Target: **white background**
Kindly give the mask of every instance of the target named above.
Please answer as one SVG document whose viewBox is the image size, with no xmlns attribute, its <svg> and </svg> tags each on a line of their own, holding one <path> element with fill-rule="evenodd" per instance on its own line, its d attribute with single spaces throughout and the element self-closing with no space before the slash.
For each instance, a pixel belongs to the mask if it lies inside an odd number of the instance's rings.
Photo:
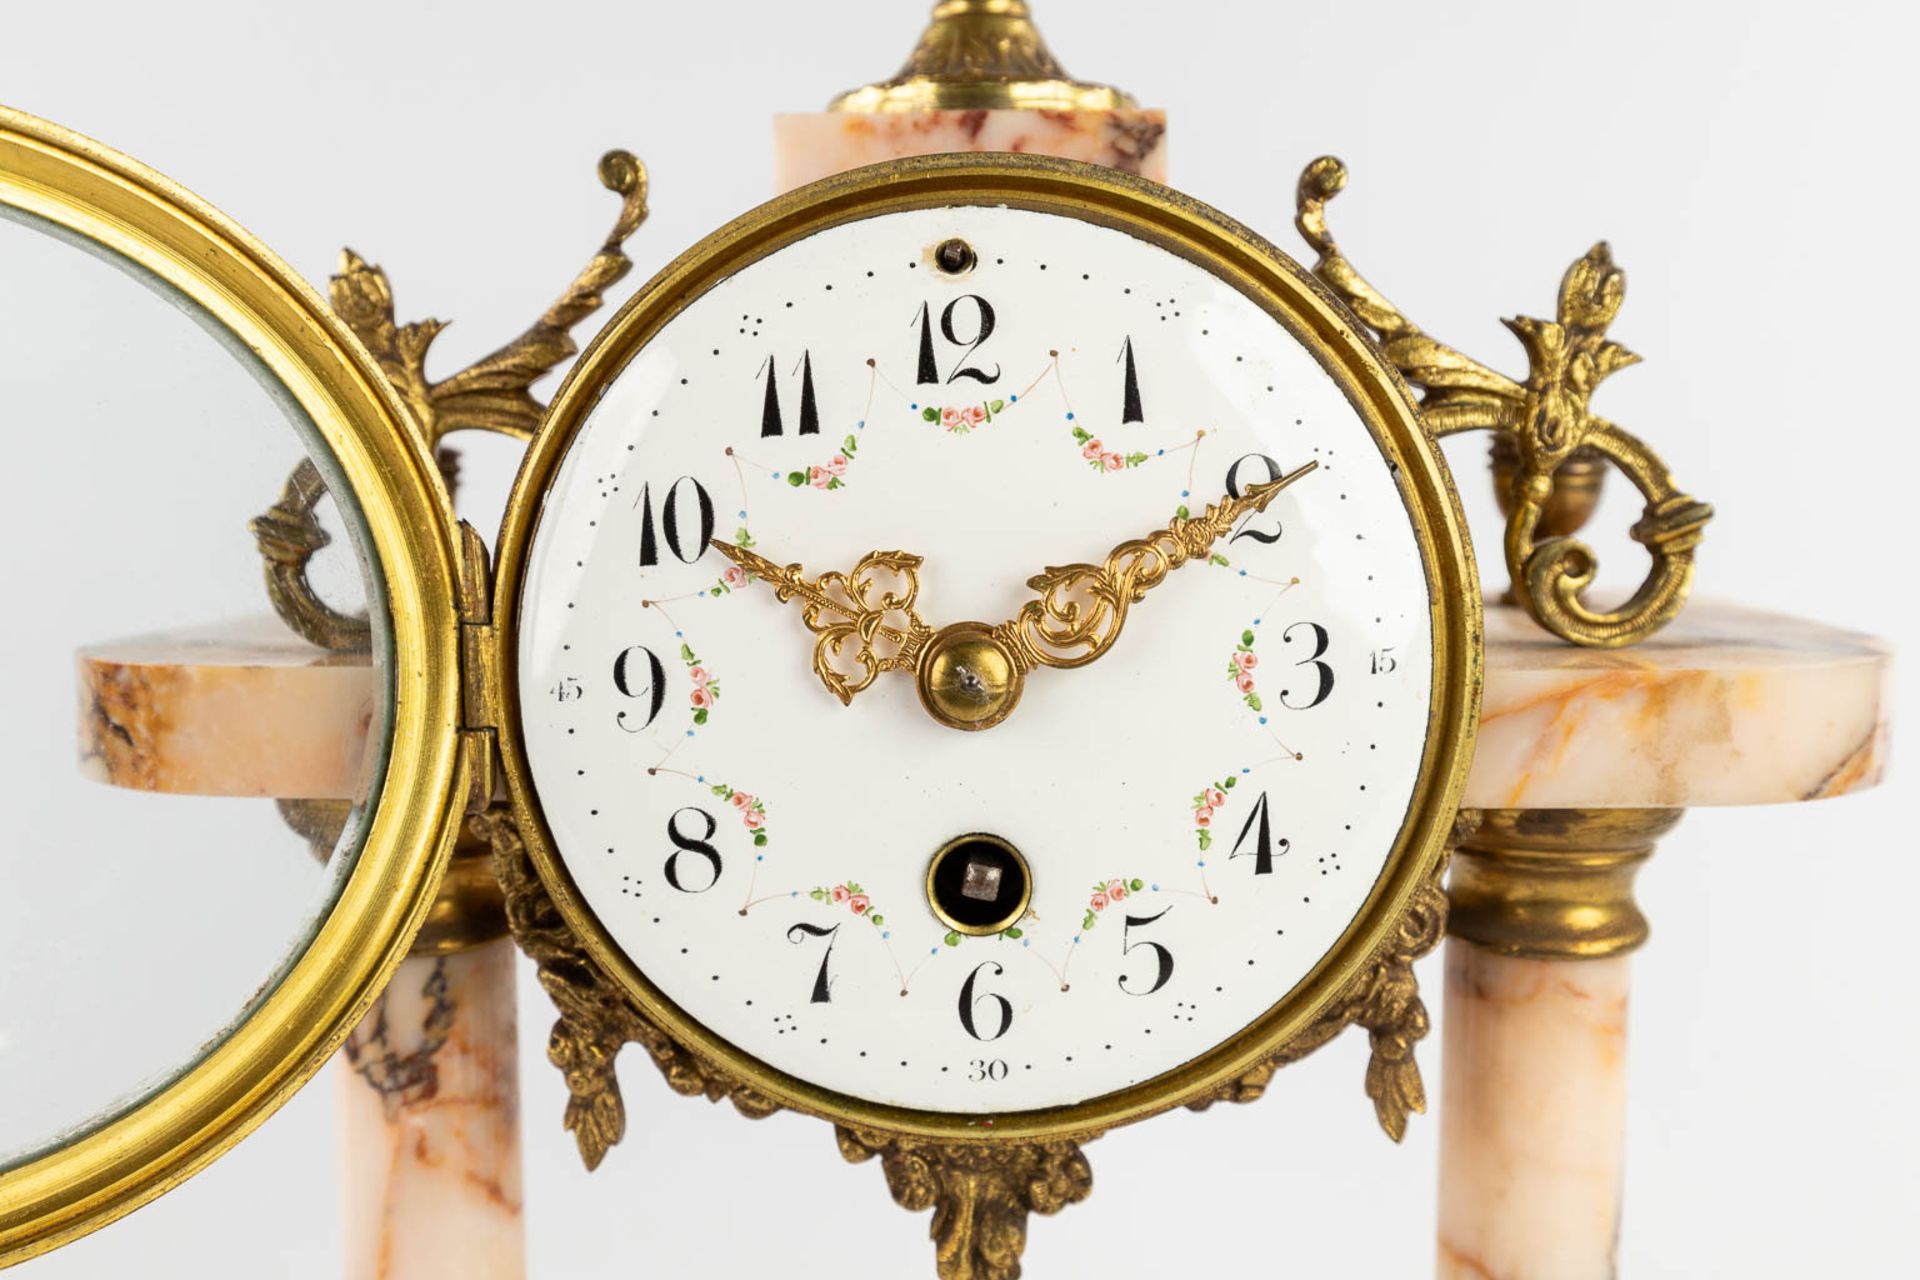
<svg viewBox="0 0 1920 1280">
<path fill-rule="evenodd" d="M 1910 385 L 1914 210 L 1912 10 L 1892 3 L 1301 5 L 1194 0 L 1170 20 L 1092 0 L 1048 0 L 1039 11 L 1051 43 L 1077 75 L 1112 79 L 1171 111 L 1174 181 L 1287 245 L 1294 175 L 1317 153 L 1343 154 L 1355 174 L 1333 220 L 1361 267 L 1428 329 L 1511 372 L 1524 366 L 1498 315 L 1549 312 L 1560 271 L 1595 238 L 1608 236 L 1631 281 L 1616 336 L 1648 358 L 1601 391 L 1600 410 L 1656 442 L 1689 490 L 1719 506 L 1700 561 L 1699 590 L 1920 642 L 1906 533 L 1919 466 Z M 585 259 L 614 209 L 590 171 L 602 148 L 631 146 L 653 169 L 655 217 L 633 243 L 643 274 L 769 191 L 768 116 L 891 72 L 920 28 L 923 6 L 891 0 L 846 4 L 336 3 L 298 7 L 239 3 L 10 6 L 0 20 L 0 98 L 138 155 L 221 206 L 318 281 L 344 241 L 391 268 L 403 315 L 457 318 L 438 348 L 442 375 L 519 331 Z M 1879 793 L 1804 809 L 1692 813 L 1641 878 L 1655 939 L 1636 958 L 1624 1271 L 1635 1276 L 1910 1275 L 1920 1167 L 1911 968 L 1915 866 L 1908 776 L 1897 769 Z M 1032 1229 L 1034 1277 L 1168 1273 L 1414 1276 L 1430 1270 L 1436 1125 L 1427 1117 L 1398 1149 L 1377 1134 L 1360 1086 L 1365 1040 L 1352 1034 L 1286 1074 L 1260 1105 L 1163 1118 L 1096 1143 L 1094 1199 Z M 584 1175 L 559 1124 L 563 1087 L 544 1061 L 547 1005 L 522 974 L 528 1232 L 536 1276 L 897 1276 L 929 1273 L 924 1221 L 891 1206 L 876 1166 L 843 1166 L 823 1124 L 790 1116 L 754 1123 L 670 1094 L 635 1053 L 625 1063 L 629 1135 L 596 1176 Z M 33 1276 L 335 1275 L 340 1272 L 331 1083 L 325 1079 L 196 1181 L 122 1223 L 25 1269 Z M 1453 452 L 1485 545 L 1496 543 L 1475 444 Z M 1907 690 L 1893 709 L 1897 724 L 1920 724 L 1920 702 Z M 1597 522 L 1622 529 L 1632 514 L 1618 501 Z"/>
</svg>

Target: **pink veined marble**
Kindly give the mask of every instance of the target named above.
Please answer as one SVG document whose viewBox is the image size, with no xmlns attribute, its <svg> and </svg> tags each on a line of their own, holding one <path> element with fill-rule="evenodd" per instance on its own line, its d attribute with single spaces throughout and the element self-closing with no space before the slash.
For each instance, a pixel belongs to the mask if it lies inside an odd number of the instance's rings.
<svg viewBox="0 0 1920 1280">
<path fill-rule="evenodd" d="M 1622 650 L 1578 649 L 1551 638 L 1514 607 L 1489 606 L 1486 618 L 1486 677 L 1480 733 L 1464 804 L 1478 808 L 1681 807 L 1786 803 L 1840 795 L 1876 786 L 1885 767 L 1892 664 L 1890 647 L 1878 639 L 1801 619 L 1700 600 L 1649 642 Z"/>
<path fill-rule="evenodd" d="M 263 618 L 88 646 L 77 653 L 81 770 L 98 781 L 138 790 L 184 794 L 356 800 L 366 793 L 367 740 L 379 716 L 374 675 L 366 655 L 332 655 L 305 642 L 274 619 Z"/>
<path fill-rule="evenodd" d="M 996 110 L 942 110 L 877 114 L 832 112 L 776 115 L 774 123 L 775 189 L 783 191 L 857 167 L 906 156 L 956 152 L 1006 151 L 1055 156 L 1109 166 L 1166 182 L 1166 123 L 1163 111 L 1140 109 L 1105 111 L 1036 111 L 1000 109 Z"/>
<path fill-rule="evenodd" d="M 1485 808 L 1658 807 L 1778 803 L 1841 795 L 1876 785 L 1885 766 L 1891 655 L 1883 642 L 1799 619 L 1699 601 L 1653 641 L 1626 651 L 1581 650 L 1552 639 L 1512 607 L 1488 607 L 1483 719 L 1465 804 Z M 327 798 L 355 797 L 374 715 L 374 679 L 365 661 L 326 656 L 265 620 L 237 627 L 97 646 L 80 654 L 82 750 L 91 771 L 116 786 L 202 794 Z"/>
<path fill-rule="evenodd" d="M 447 956 L 413 956 L 405 960 L 335 1062 L 341 1122 L 346 1275 L 367 1280 L 516 1280 L 525 1274 L 514 998 L 515 945 L 505 938 Z"/>
<path fill-rule="evenodd" d="M 1449 940 L 1446 955 L 1437 1274 L 1440 1280 L 1612 1280 L 1624 1167 L 1625 1060 L 1629 956 L 1566 962 L 1506 957 L 1464 941 Z"/>
</svg>

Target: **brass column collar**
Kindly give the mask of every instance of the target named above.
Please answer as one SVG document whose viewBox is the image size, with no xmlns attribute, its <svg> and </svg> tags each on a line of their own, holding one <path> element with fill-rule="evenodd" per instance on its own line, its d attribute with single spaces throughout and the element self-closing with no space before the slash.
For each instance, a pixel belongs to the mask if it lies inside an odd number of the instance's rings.
<svg viewBox="0 0 1920 1280">
<path fill-rule="evenodd" d="M 828 104 L 830 112 L 889 113 L 909 111 L 1011 109 L 1050 111 L 1109 111 L 1136 107 L 1133 97 L 1111 86 L 1071 80 L 1051 53 L 1031 19 L 1025 0 L 940 0 L 912 55 L 894 78 L 843 93 Z"/>
<path fill-rule="evenodd" d="M 446 955 L 477 948 L 509 935 L 504 893 L 493 868 L 490 842 L 463 827 L 434 901 L 411 948 L 409 955 Z"/>
<path fill-rule="evenodd" d="M 1481 826 L 1458 850 L 1447 887 L 1451 903 L 1448 934 L 1504 955 L 1552 960 L 1597 959 L 1633 951 L 1647 940 L 1649 927 L 1633 896 L 1633 879 L 1660 839 L 1678 823 L 1683 811 L 1676 809 L 1485 810 Z"/>
</svg>

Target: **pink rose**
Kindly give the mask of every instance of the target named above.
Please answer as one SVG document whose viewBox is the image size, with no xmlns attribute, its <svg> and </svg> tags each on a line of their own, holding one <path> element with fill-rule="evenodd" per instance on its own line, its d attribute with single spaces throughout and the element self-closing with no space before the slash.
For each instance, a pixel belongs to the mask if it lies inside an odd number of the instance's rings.
<svg viewBox="0 0 1920 1280">
<path fill-rule="evenodd" d="M 1105 909 L 1110 901 L 1106 892 L 1095 892 L 1090 899 L 1090 908 L 1095 911 L 1101 911 Z"/>
<path fill-rule="evenodd" d="M 1196 826 L 1205 828 L 1211 825 L 1213 809 L 1203 807 L 1195 812 L 1194 819 Z"/>
<path fill-rule="evenodd" d="M 836 903 L 846 901 L 850 895 L 845 885 L 835 885 L 830 892 L 830 900 Z"/>
<path fill-rule="evenodd" d="M 1103 466 L 1106 471 L 1117 471 L 1123 469 L 1125 465 L 1125 459 L 1121 454 L 1111 452 L 1103 455 L 1102 460 Z"/>
<path fill-rule="evenodd" d="M 1123 881 L 1115 879 L 1108 883 L 1106 890 L 1109 899 L 1116 902 L 1125 898 L 1128 891 Z"/>
<path fill-rule="evenodd" d="M 966 407 L 960 411 L 962 418 L 971 426 L 980 426 L 985 420 L 985 413 L 983 407 L 977 405 Z"/>
<path fill-rule="evenodd" d="M 1206 805 L 1210 808 L 1218 808 L 1225 804 L 1226 797 L 1224 791 L 1217 789 L 1209 789 L 1206 799 Z"/>
<path fill-rule="evenodd" d="M 1245 651 L 1236 651 L 1233 656 L 1233 662 L 1241 671 L 1251 671 L 1257 666 L 1258 660 L 1256 653 Z"/>
<path fill-rule="evenodd" d="M 714 702 L 713 696 L 703 684 L 691 690 L 690 699 L 691 705 L 696 708 L 706 708 L 712 706 Z"/>
<path fill-rule="evenodd" d="M 1087 442 L 1082 451 L 1083 457 L 1092 460 L 1098 460 L 1103 452 L 1102 443 L 1095 438 Z"/>
<path fill-rule="evenodd" d="M 848 905 L 853 914 L 858 915 L 865 914 L 870 908 L 870 900 L 868 895 L 863 893 L 851 895 Z"/>
<path fill-rule="evenodd" d="M 959 411 L 953 408 L 944 408 L 941 413 L 941 423 L 944 428 L 951 431 L 962 425 L 962 416 Z"/>
<path fill-rule="evenodd" d="M 743 821 L 748 830 L 757 830 L 763 826 L 765 821 L 765 816 L 762 811 L 755 809 L 747 809 L 743 815 Z"/>
<path fill-rule="evenodd" d="M 1235 680 L 1236 687 L 1243 693 L 1252 693 L 1256 684 L 1251 676 L 1243 672 Z"/>
<path fill-rule="evenodd" d="M 722 580 L 728 587 L 737 589 L 745 587 L 748 583 L 746 571 L 738 566 L 730 566 L 723 572 Z"/>
<path fill-rule="evenodd" d="M 848 465 L 848 459 L 843 455 L 835 455 L 826 466 L 829 473 L 836 477 L 845 475 Z"/>
<path fill-rule="evenodd" d="M 709 683 L 711 676 L 703 667 L 697 665 L 689 669 L 689 676 L 696 685 L 704 686 Z"/>
<path fill-rule="evenodd" d="M 730 801 L 737 810 L 745 810 L 752 805 L 754 798 L 748 793 L 736 791 Z"/>
<path fill-rule="evenodd" d="M 826 468 L 819 466 L 813 466 L 810 470 L 810 480 L 813 487 L 825 489 L 832 478 Z"/>
</svg>

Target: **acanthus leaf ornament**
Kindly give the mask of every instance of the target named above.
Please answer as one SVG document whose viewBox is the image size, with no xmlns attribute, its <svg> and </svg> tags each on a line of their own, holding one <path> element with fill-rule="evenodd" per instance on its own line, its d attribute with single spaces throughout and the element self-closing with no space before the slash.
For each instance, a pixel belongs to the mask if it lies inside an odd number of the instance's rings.
<svg viewBox="0 0 1920 1280">
<path fill-rule="evenodd" d="M 434 319 L 396 324 L 392 288 L 383 269 L 345 248 L 328 291 L 333 309 L 370 351 L 408 409 L 413 424 L 451 479 L 452 455 L 439 447 L 444 436 L 459 430 L 488 430 L 527 440 L 539 426 L 546 409 L 531 393 L 530 386 L 578 351 L 569 330 L 603 305 L 605 289 L 622 279 L 633 266 L 622 246 L 647 216 L 647 177 L 644 165 L 629 152 L 614 149 L 601 158 L 598 169 L 603 186 L 622 197 L 621 207 L 602 247 L 544 314 L 515 339 L 463 370 L 435 383 L 425 375 L 427 350 L 448 322 Z M 291 473 L 279 502 L 251 523 L 263 560 L 269 598 L 278 616 L 307 641 L 333 652 L 365 652 L 372 642 L 367 618 L 339 613 L 325 603 L 307 580 L 310 559 L 332 541 L 314 513 L 327 488 L 312 459 L 303 459 Z"/>
<path fill-rule="evenodd" d="M 1603 379 L 1640 358 L 1605 335 L 1624 298 L 1625 278 L 1602 241 L 1569 268 L 1562 280 L 1555 320 L 1515 317 L 1505 322 L 1528 354 L 1527 380 L 1518 383 L 1427 335 L 1359 274 L 1338 246 L 1326 222 L 1326 204 L 1344 188 L 1348 174 L 1342 161 L 1328 155 L 1304 169 L 1297 188 L 1297 229 L 1320 256 L 1313 270 L 1374 334 L 1387 358 L 1422 393 L 1421 414 L 1436 436 L 1471 430 L 1493 430 L 1516 442 L 1519 463 L 1503 502 L 1508 514 L 1504 551 L 1516 598 L 1537 623 L 1565 641 L 1595 647 L 1620 647 L 1646 640 L 1678 615 L 1691 588 L 1694 552 L 1713 508 L 1679 491 L 1664 463 L 1641 440 L 1590 410 L 1590 396 Z M 1555 472 L 1576 454 L 1601 456 L 1617 465 L 1642 493 L 1646 507 L 1630 533 L 1652 556 L 1651 569 L 1631 597 L 1615 610 L 1595 610 L 1581 598 L 1598 570 L 1592 549 L 1568 534 L 1541 537 L 1555 491 Z"/>
<path fill-rule="evenodd" d="M 1005 1144 L 947 1142 L 837 1124 L 836 1135 L 843 1158 L 858 1164 L 879 1155 L 891 1195 L 900 1206 L 912 1212 L 934 1209 L 930 1232 L 934 1243 L 939 1280 L 1019 1280 L 1029 1214 L 1053 1214 L 1088 1197 L 1092 1184 L 1091 1168 L 1077 1141 L 1067 1140 Z"/>
<path fill-rule="evenodd" d="M 521 950 L 536 963 L 540 982 L 560 1013 L 549 1038 L 548 1059 L 561 1071 L 569 1092 L 563 1127 L 574 1134 L 584 1166 L 592 1171 L 625 1133 L 625 1109 L 615 1068 L 618 1053 L 628 1042 L 641 1044 L 675 1093 L 731 1101 L 740 1114 L 759 1119 L 780 1109 L 776 1103 L 691 1053 L 645 1016 L 616 986 L 604 977 L 563 917 L 535 870 L 512 814 L 497 806 L 469 821 L 474 834 L 490 843 L 511 930 Z"/>
<path fill-rule="evenodd" d="M 1451 853 L 1481 825 L 1479 811 L 1461 810 L 1456 818 L 1444 852 L 1382 946 L 1313 1024 L 1253 1068 L 1186 1106 L 1195 1111 L 1205 1110 L 1216 1102 L 1247 1103 L 1262 1097 L 1276 1072 L 1329 1042 L 1351 1024 L 1368 1030 L 1371 1053 L 1364 1084 L 1382 1130 L 1395 1142 L 1402 1141 L 1410 1114 L 1426 1112 L 1426 1096 L 1414 1050 L 1430 1029 L 1430 1019 L 1420 994 L 1413 964 L 1436 948 L 1445 934 L 1449 903 L 1443 886 Z"/>
</svg>

